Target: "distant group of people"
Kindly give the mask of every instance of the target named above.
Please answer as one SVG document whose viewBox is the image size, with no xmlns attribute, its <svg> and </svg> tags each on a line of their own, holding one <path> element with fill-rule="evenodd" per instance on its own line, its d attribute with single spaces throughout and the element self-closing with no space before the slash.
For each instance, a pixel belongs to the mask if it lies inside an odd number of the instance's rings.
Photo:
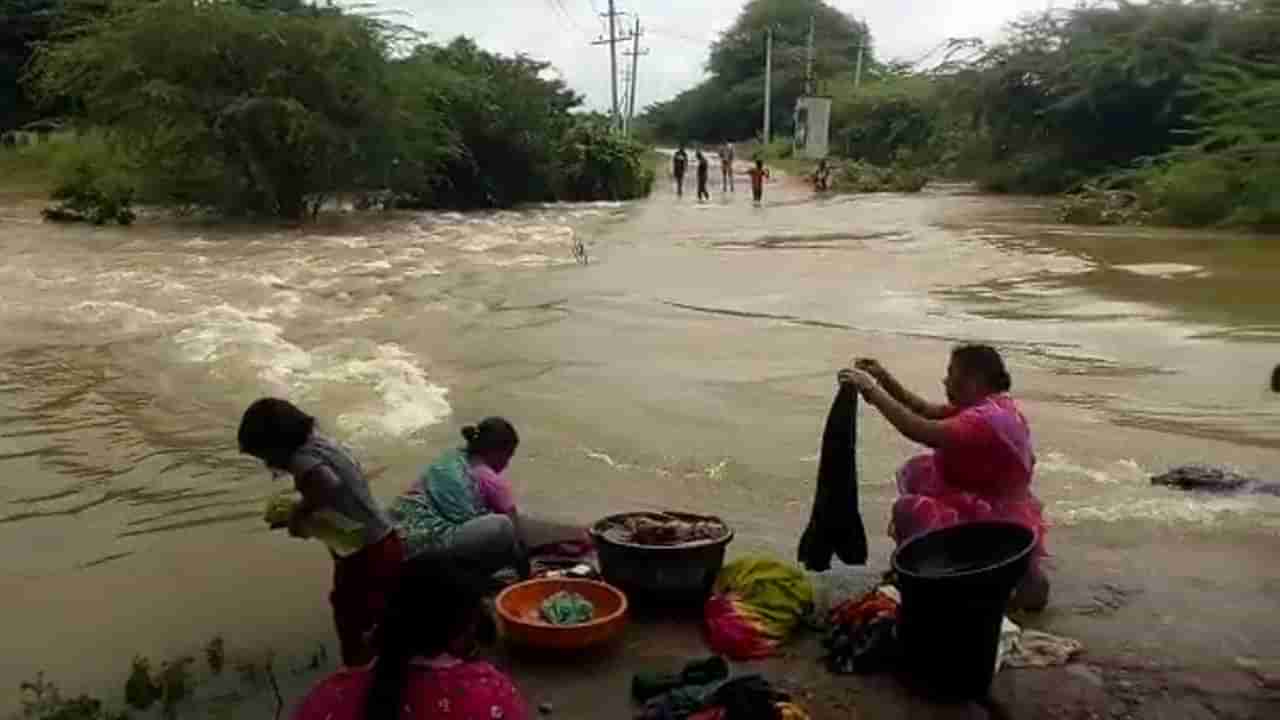
<svg viewBox="0 0 1280 720">
<path fill-rule="evenodd" d="M 722 193 L 736 192 L 735 177 L 735 149 L 733 143 L 725 142 L 718 151 L 722 180 Z M 709 201 L 711 197 L 708 187 L 710 173 L 709 160 L 701 149 L 695 149 L 695 165 L 697 198 L 699 202 Z M 682 143 L 673 156 L 672 165 L 672 173 L 678 197 L 683 197 L 684 183 L 690 160 L 686 147 Z M 762 160 L 756 160 L 754 166 L 747 171 L 752 183 L 753 203 L 760 204 L 763 198 L 764 181 L 770 176 Z"/>
</svg>

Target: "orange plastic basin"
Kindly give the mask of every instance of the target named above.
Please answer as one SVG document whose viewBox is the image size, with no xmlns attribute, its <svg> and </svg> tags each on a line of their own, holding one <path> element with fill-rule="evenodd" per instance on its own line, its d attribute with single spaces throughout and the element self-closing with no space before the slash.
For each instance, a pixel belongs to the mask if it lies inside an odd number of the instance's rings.
<svg viewBox="0 0 1280 720">
<path fill-rule="evenodd" d="M 497 596 L 496 606 L 505 636 L 514 643 L 530 647 L 560 650 L 579 650 L 603 644 L 615 638 L 627 626 L 628 602 L 624 593 L 605 583 L 591 580 L 570 578 L 544 578 L 526 581 L 508 587 Z M 541 618 L 541 605 L 547 598 L 561 591 L 577 592 L 594 605 L 594 618 L 587 623 L 563 626 L 552 625 Z"/>
</svg>

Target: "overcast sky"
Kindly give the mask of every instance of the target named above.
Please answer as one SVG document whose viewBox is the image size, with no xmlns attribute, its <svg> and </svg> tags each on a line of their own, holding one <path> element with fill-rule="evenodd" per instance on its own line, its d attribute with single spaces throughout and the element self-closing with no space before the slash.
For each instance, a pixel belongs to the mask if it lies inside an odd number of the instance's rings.
<svg viewBox="0 0 1280 720">
<path fill-rule="evenodd" d="M 610 102 L 608 47 L 589 44 L 606 33 L 604 21 L 596 12 L 606 10 L 608 0 L 372 0 L 375 7 L 395 12 L 399 20 L 429 33 L 438 42 L 464 33 L 485 48 L 507 54 L 521 52 L 553 63 L 571 87 L 585 96 L 590 109 L 606 109 Z M 709 44 L 734 21 L 746 0 L 617 0 L 617 11 L 637 13 L 646 29 L 642 44 L 651 54 L 640 58 L 637 109 L 671 97 L 704 79 Z M 829 4 L 868 22 L 881 58 L 916 60 L 949 37 L 997 37 L 1005 23 L 1023 13 L 1045 9 L 1054 0 L 836 0 Z M 620 21 L 633 23 L 633 15 Z"/>
</svg>

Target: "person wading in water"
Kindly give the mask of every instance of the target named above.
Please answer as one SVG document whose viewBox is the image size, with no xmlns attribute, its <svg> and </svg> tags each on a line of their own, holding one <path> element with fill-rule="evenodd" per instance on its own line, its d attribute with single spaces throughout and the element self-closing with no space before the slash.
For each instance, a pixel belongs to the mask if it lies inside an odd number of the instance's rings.
<svg viewBox="0 0 1280 720">
<path fill-rule="evenodd" d="M 731 192 L 737 192 L 734 183 L 734 173 L 735 151 L 733 144 L 731 142 L 727 142 L 721 147 L 720 154 L 722 177 L 722 192 L 726 193 Z"/>
<path fill-rule="evenodd" d="M 681 145 L 674 155 L 673 160 L 672 170 L 676 185 L 677 197 L 683 197 L 683 185 L 688 163 L 688 155 L 683 145 Z"/>
<path fill-rule="evenodd" d="M 709 163 L 706 157 L 701 150 L 696 151 L 697 167 L 697 192 L 699 201 L 710 201 L 710 196 L 708 188 L 709 174 Z"/>
</svg>

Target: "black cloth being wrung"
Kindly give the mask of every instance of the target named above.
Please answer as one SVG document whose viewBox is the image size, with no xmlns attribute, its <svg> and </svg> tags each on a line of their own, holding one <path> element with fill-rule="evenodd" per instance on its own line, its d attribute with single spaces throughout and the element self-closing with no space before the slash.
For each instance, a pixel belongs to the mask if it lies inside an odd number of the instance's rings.
<svg viewBox="0 0 1280 720">
<path fill-rule="evenodd" d="M 868 552 L 865 531 L 858 507 L 856 453 L 857 390 L 849 384 L 841 384 L 829 413 L 823 434 L 816 493 L 809 523 L 801 538 L 797 559 L 809 570 L 823 572 L 830 569 L 832 554 L 848 565 L 862 565 L 866 563 Z"/>
</svg>

